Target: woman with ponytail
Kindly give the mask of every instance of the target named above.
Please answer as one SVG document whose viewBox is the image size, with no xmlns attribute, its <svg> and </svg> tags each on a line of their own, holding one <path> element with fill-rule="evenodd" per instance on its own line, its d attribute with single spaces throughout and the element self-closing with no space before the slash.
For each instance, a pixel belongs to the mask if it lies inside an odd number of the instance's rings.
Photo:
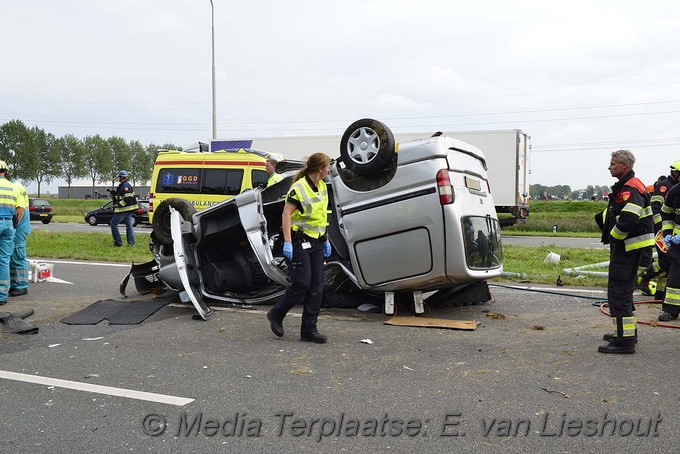
<svg viewBox="0 0 680 454">
<path fill-rule="evenodd" d="M 281 298 L 267 314 L 272 332 L 278 337 L 282 337 L 284 333 L 282 321 L 290 309 L 301 301 L 304 305 L 302 316 L 301 341 L 325 343 L 328 339 L 317 331 L 317 322 L 323 289 L 324 257 L 330 256 L 332 250 L 327 231 L 329 209 L 327 188 L 324 179 L 330 171 L 330 157 L 322 153 L 315 153 L 309 157 L 304 168 L 297 173 L 287 195 L 282 217 L 282 227 L 284 238 L 283 252 L 287 263 L 292 283 Z"/>
</svg>

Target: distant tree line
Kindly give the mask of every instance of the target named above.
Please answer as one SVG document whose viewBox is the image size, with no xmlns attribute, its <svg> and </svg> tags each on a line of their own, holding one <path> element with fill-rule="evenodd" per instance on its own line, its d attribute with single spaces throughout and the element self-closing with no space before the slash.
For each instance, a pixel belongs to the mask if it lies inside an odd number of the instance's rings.
<svg viewBox="0 0 680 454">
<path fill-rule="evenodd" d="M 544 195 L 548 195 L 548 199 L 573 200 L 591 200 L 593 197 L 599 201 L 602 197 L 603 193 L 611 191 L 611 187 L 606 185 L 598 186 L 589 185 L 584 189 L 572 190 L 569 185 L 565 185 L 547 186 L 539 184 L 532 184 L 530 187 L 530 195 L 532 200 L 540 200 L 544 199 Z"/>
<path fill-rule="evenodd" d="M 136 140 L 127 141 L 123 138 L 115 136 L 104 138 L 97 134 L 80 138 L 70 134 L 61 137 L 57 137 L 36 126 L 30 128 L 21 121 L 16 119 L 0 125 L 0 158 L 8 164 L 10 175 L 24 182 L 36 182 L 38 195 L 40 197 L 42 182 L 48 183 L 58 178 L 63 178 L 67 182 L 69 199 L 71 185 L 75 180 L 89 178 L 92 183 L 92 197 L 97 183 L 111 183 L 115 185 L 117 181 L 116 175 L 119 170 L 124 169 L 130 172 L 132 183 L 143 185 L 151 179 L 154 163 L 159 149 L 182 149 L 172 144 L 165 144 L 161 146 L 154 144 L 144 145 Z"/>
</svg>

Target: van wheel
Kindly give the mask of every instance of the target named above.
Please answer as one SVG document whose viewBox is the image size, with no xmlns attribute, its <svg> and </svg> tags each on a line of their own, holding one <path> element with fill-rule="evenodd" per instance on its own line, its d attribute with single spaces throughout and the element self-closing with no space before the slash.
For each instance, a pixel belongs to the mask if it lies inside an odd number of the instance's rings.
<svg viewBox="0 0 680 454">
<path fill-rule="evenodd" d="M 340 151 L 341 158 L 348 169 L 353 171 L 357 174 L 365 176 L 377 174 L 396 158 L 395 149 L 395 139 L 390 129 L 382 123 L 373 119 L 361 119 L 351 124 L 346 130 L 341 138 Z"/>
<path fill-rule="evenodd" d="M 179 212 L 184 220 L 190 220 L 196 211 L 193 205 L 188 200 L 177 198 L 170 198 L 161 202 L 154 210 L 152 225 L 152 231 L 156 240 L 164 245 L 170 245 L 173 243 L 171 234 L 170 221 L 170 205 Z"/>
</svg>

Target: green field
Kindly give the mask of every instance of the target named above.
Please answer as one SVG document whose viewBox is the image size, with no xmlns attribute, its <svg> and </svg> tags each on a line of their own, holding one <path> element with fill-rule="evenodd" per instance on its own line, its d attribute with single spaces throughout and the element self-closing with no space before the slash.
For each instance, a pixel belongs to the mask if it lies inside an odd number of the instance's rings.
<svg viewBox="0 0 680 454">
<path fill-rule="evenodd" d="M 530 203 L 530 213 L 526 223 L 514 225 L 503 230 L 506 234 L 519 234 L 526 232 L 542 235 L 548 233 L 552 234 L 554 225 L 558 226 L 558 234 L 562 236 L 599 236 L 600 232 L 594 220 L 595 215 L 607 208 L 607 202 L 575 201 L 535 201 Z"/>
</svg>

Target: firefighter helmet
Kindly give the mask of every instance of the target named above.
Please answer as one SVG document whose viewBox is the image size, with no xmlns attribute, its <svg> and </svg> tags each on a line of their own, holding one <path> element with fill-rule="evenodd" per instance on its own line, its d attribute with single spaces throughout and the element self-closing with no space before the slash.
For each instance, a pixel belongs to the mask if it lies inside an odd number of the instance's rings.
<svg viewBox="0 0 680 454">
<path fill-rule="evenodd" d="M 680 161 L 674 161 L 670 166 L 670 170 L 673 171 L 680 171 Z"/>
</svg>

